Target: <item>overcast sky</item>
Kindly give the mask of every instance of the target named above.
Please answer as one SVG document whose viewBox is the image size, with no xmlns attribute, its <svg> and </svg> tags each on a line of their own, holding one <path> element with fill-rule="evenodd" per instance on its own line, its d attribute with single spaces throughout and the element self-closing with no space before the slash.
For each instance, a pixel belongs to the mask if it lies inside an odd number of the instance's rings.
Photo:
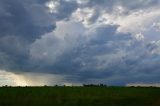
<svg viewBox="0 0 160 106">
<path fill-rule="evenodd" d="M 127 85 L 131 83 L 160 83 L 160 0 L 0 0 L 0 85 L 43 85 L 66 84 L 72 84 L 77 85 L 85 83 L 102 83 L 110 85 Z"/>
</svg>

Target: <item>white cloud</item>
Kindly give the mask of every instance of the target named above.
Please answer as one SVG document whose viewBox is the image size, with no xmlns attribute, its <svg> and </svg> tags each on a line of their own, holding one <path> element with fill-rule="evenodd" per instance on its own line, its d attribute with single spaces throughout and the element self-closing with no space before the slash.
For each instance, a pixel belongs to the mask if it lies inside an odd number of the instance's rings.
<svg viewBox="0 0 160 106">
<path fill-rule="evenodd" d="M 138 32 L 142 32 L 150 29 L 151 26 L 153 22 L 157 21 L 158 20 L 160 16 L 160 12 L 159 9 L 152 9 L 154 10 L 144 11 L 143 10 L 142 14 L 140 10 L 138 13 L 133 13 L 128 16 L 120 17 L 117 19 L 117 23 L 121 26 L 118 30 L 122 32 L 131 32 L 133 33 Z"/>
<path fill-rule="evenodd" d="M 119 28 L 117 30 L 118 32 L 131 33 L 137 37 L 137 34 L 140 33 L 144 36 L 144 39 L 146 39 L 145 33 L 149 33 L 151 28 L 155 26 L 158 30 L 159 29 L 159 25 L 157 24 L 152 24 L 159 22 L 160 14 L 160 9 L 158 5 L 152 6 L 152 5 L 152 1 L 149 0 L 142 5 L 146 6 L 145 8 L 131 9 L 127 8 L 127 6 L 132 5 L 130 6 L 136 7 L 137 3 L 138 5 L 142 4 L 143 0 L 141 1 L 135 1 L 131 3 L 130 3 L 127 1 L 123 2 L 123 1 L 118 2 L 118 1 L 114 3 L 116 5 L 112 6 L 111 5 L 112 9 L 111 12 L 108 12 L 108 9 L 101 7 L 97 7 L 96 4 L 92 7 L 88 7 L 78 8 L 72 15 L 71 19 L 76 20 L 74 21 L 82 22 L 85 27 L 92 27 L 103 24 L 118 25 L 119 25 Z M 157 35 L 152 34 L 154 35 L 149 35 L 153 37 L 153 38 L 157 36 Z M 154 3 L 153 4 L 157 2 L 153 2 Z M 151 6 L 149 5 L 150 3 L 151 5 Z"/>
<path fill-rule="evenodd" d="M 150 43 L 150 53 L 153 54 L 160 55 L 160 40 L 156 41 L 154 41 Z"/>
<path fill-rule="evenodd" d="M 32 59 L 46 61 L 44 62 L 51 63 L 52 63 L 56 61 L 59 57 L 60 56 L 64 53 L 69 51 L 75 47 L 77 46 L 78 42 L 77 40 L 81 35 L 82 37 L 85 30 L 81 24 L 76 22 L 68 21 L 70 22 L 61 21 L 56 23 L 57 26 L 55 30 L 52 32 L 45 35 L 40 38 L 42 39 L 38 39 L 31 45 L 30 54 L 32 58 Z"/>
<path fill-rule="evenodd" d="M 153 9 L 140 10 L 134 11 L 126 15 L 126 14 L 123 15 L 106 13 L 102 13 L 102 16 L 97 20 L 102 20 L 101 22 L 108 24 L 115 24 L 120 25 L 119 29 L 117 30 L 120 32 L 128 32 L 135 33 L 142 32 L 148 30 L 152 26 L 153 22 L 157 22 L 155 21 L 159 20 L 160 14 L 159 8 L 151 8 Z"/>
<path fill-rule="evenodd" d="M 76 20 L 75 21 L 81 22 L 87 27 L 91 22 L 92 24 L 91 19 L 94 15 L 95 14 L 95 10 L 92 8 L 86 8 L 88 7 L 81 9 L 82 8 L 78 8 L 72 15 L 72 19 Z"/>
<path fill-rule="evenodd" d="M 48 2 L 47 1 L 46 6 L 50 9 L 48 10 L 52 13 L 56 13 L 59 5 L 61 4 L 57 1 L 59 0 L 52 0 Z"/>
<path fill-rule="evenodd" d="M 158 23 L 153 23 L 152 27 L 157 31 L 160 32 L 160 22 L 156 22 Z"/>
<path fill-rule="evenodd" d="M 141 33 L 137 33 L 139 34 L 135 34 L 135 38 L 138 40 L 144 40 L 144 35 Z"/>
</svg>

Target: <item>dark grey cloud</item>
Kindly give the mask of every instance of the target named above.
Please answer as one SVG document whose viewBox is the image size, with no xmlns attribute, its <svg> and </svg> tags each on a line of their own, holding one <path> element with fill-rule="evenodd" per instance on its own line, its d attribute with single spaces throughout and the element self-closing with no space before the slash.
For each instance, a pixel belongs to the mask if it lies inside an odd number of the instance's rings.
<svg viewBox="0 0 160 106">
<path fill-rule="evenodd" d="M 63 0 L 60 0 L 59 2 L 60 6 L 58 6 L 57 11 L 58 12 L 53 15 L 55 15 L 57 19 L 63 19 L 65 16 L 66 20 L 69 16 L 70 18 L 70 16 L 73 12 L 74 11 L 78 8 L 78 4 L 75 2 L 67 2 Z"/>
<path fill-rule="evenodd" d="M 15 35 L 19 37 L 23 38 L 27 40 L 30 39 L 34 39 L 38 37 L 36 36 L 40 36 L 39 35 L 44 33 L 44 30 L 51 29 L 50 26 L 44 27 L 44 28 L 40 26 L 36 26 L 36 25 L 33 21 L 31 17 L 31 15 L 24 6 L 22 1 L 19 1 L 19 0 L 15 2 L 14 0 L 9 1 L 1 0 L 1 4 L 3 4 L 3 8 L 4 14 L 0 14 L 1 25 L 0 29 L 1 33 L 1 37 L 5 36 L 6 35 Z M 47 28 L 48 27 L 50 28 Z"/>
<path fill-rule="evenodd" d="M 70 3 L 63 1 L 59 1 L 64 5 L 60 5 L 58 8 L 58 12 L 57 14 L 53 14 L 49 12 L 49 8 L 45 4 L 50 1 L 48 0 L 15 0 L 17 1 L 13 0 L 8 1 L 4 0 L 0 0 L 0 24 L 1 22 L 0 31 L 0 52 L 2 57 L 1 61 L 5 60 L 6 61 L 5 65 L 3 64 L 2 66 L 8 69 L 18 70 L 24 69 L 26 69 L 22 67 L 27 67 L 29 55 L 29 50 L 30 46 L 36 39 L 40 38 L 43 34 L 51 32 L 55 27 L 55 23 L 58 19 L 59 20 L 67 19 L 70 14 L 76 9 L 76 3 L 74 7 L 74 3 Z M 9 64 L 11 60 L 13 64 Z M 6 60 L 3 58 L 7 57 L 7 59 Z"/>
</svg>

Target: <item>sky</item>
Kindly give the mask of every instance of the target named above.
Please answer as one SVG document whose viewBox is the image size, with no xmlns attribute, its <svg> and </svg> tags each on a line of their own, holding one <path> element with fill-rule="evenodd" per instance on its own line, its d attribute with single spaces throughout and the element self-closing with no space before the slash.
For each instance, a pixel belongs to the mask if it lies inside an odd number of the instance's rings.
<svg viewBox="0 0 160 106">
<path fill-rule="evenodd" d="M 118 85 L 143 84 L 160 84 L 160 0 L 0 0 L 0 86 L 6 85 L 19 86 L 55 85 L 56 84 L 60 85 L 67 84 L 71 85 L 91 84 L 89 83 L 97 84 L 101 83 L 109 85 Z"/>
</svg>

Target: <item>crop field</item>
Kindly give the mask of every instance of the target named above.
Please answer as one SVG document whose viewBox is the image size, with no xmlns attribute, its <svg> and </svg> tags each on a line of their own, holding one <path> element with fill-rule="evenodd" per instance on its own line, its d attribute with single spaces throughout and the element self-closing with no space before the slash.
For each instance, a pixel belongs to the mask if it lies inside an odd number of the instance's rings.
<svg viewBox="0 0 160 106">
<path fill-rule="evenodd" d="M 0 90 L 0 106 L 160 106 L 160 88 L 156 88 L 152 87 L 148 88 L 132 87 L 1 87 Z"/>
</svg>

